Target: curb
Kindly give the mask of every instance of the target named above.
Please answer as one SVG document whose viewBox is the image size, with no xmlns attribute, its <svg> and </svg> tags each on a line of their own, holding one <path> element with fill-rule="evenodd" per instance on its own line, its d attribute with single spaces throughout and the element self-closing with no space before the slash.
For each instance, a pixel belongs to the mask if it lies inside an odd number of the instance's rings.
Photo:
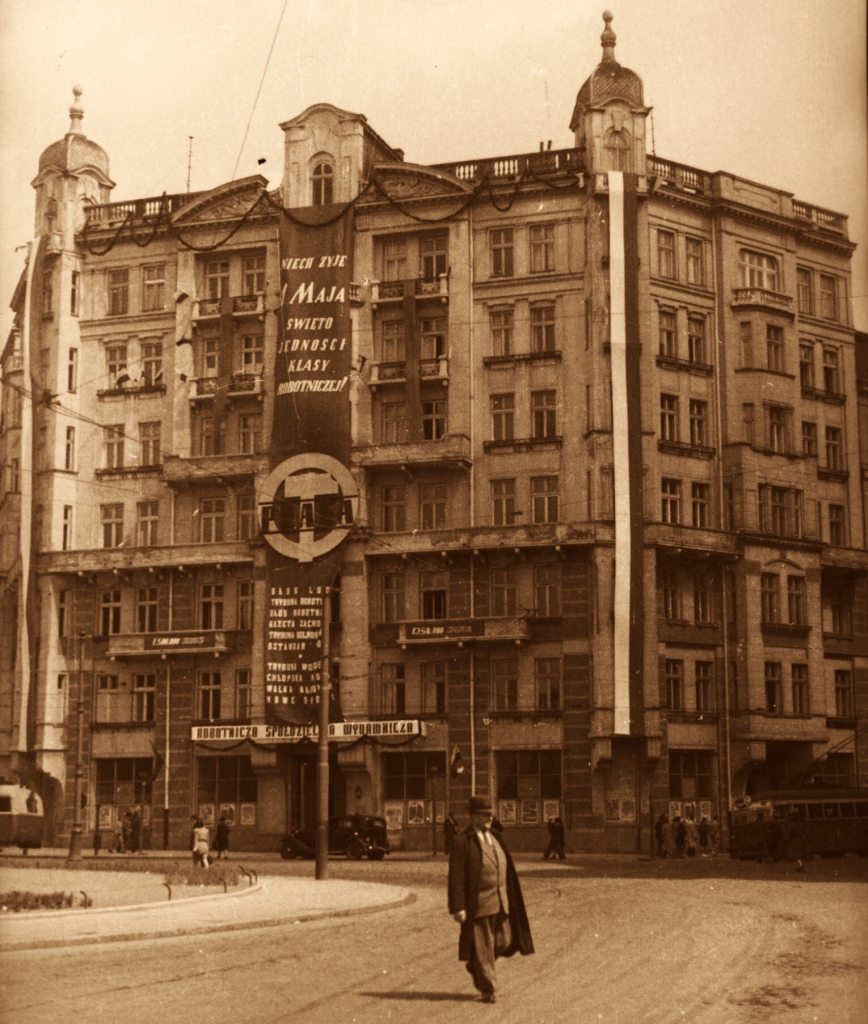
<svg viewBox="0 0 868 1024">
<path fill-rule="evenodd" d="M 4 942 L 0 938 L 0 953 L 53 948 L 62 948 L 167 938 L 223 932 L 230 932 L 303 923 L 331 918 L 340 918 L 378 913 L 414 903 L 417 898 L 413 892 L 405 890 L 404 896 L 390 902 L 363 907 L 320 911 L 283 918 L 274 918 L 225 924 L 185 926 L 124 934 L 86 936 L 68 939 L 22 940 L 18 942 Z M 140 907 L 162 907 L 168 905 L 165 903 L 140 905 Z M 190 899 L 220 899 L 224 894 L 213 896 Z"/>
</svg>

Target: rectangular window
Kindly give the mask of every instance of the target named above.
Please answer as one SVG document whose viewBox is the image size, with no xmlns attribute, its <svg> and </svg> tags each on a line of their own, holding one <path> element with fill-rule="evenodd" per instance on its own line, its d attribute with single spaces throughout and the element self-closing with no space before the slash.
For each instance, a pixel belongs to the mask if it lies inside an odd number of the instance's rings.
<svg viewBox="0 0 868 1024">
<path fill-rule="evenodd" d="M 247 296 L 259 295 L 265 292 L 265 255 L 252 255 L 243 257 L 242 264 L 242 295 Z"/>
<path fill-rule="evenodd" d="M 714 754 L 699 751 L 681 750 L 669 750 L 669 797 L 673 800 L 683 800 L 712 799 L 714 795 L 713 763 L 716 758 Z"/>
<path fill-rule="evenodd" d="M 77 389 L 78 365 L 78 348 L 71 348 L 68 350 L 67 373 L 67 391 L 70 393 L 75 393 Z"/>
<path fill-rule="evenodd" d="M 661 311 L 658 316 L 659 352 L 663 357 L 677 357 L 677 324 L 675 312 Z"/>
<path fill-rule="evenodd" d="M 216 720 L 221 718 L 221 702 L 222 674 L 218 671 L 213 672 L 202 672 L 199 677 L 200 719 L 207 720 Z"/>
<path fill-rule="evenodd" d="M 824 389 L 830 393 L 841 393 L 841 384 L 839 372 L 839 367 L 838 350 L 826 348 L 823 352 L 823 361 Z"/>
<path fill-rule="evenodd" d="M 155 264 L 142 267 L 142 311 L 153 311 L 162 310 L 164 306 L 165 278 L 165 264 Z"/>
<path fill-rule="evenodd" d="M 694 576 L 694 622 L 713 622 L 713 599 L 711 579 L 707 573 L 698 572 Z"/>
<path fill-rule="evenodd" d="M 760 484 L 759 489 L 760 531 L 774 535 L 799 537 L 802 533 L 803 511 L 803 492 L 794 489 L 774 487 Z"/>
<path fill-rule="evenodd" d="M 713 709 L 712 662 L 706 661 L 696 661 L 695 666 L 695 702 L 697 711 L 709 711 Z"/>
<path fill-rule="evenodd" d="M 142 373 L 141 384 L 145 387 L 158 386 L 162 381 L 162 366 L 163 348 L 162 343 L 147 343 L 141 345 L 142 363 Z"/>
<path fill-rule="evenodd" d="M 849 635 L 852 631 L 852 590 L 847 586 L 841 585 L 833 588 L 830 595 L 830 604 L 832 632 L 839 635 Z"/>
<path fill-rule="evenodd" d="M 853 716 L 853 700 L 852 677 L 850 670 L 836 670 L 834 675 L 835 697 L 835 716 L 841 718 L 848 718 Z"/>
<path fill-rule="evenodd" d="M 406 688 L 405 665 L 401 663 L 388 663 L 380 665 L 380 675 L 383 706 L 383 713 L 402 716 L 406 713 Z"/>
<path fill-rule="evenodd" d="M 664 618 L 668 621 L 677 621 L 682 619 L 681 598 L 677 572 L 673 570 L 664 570 L 661 574 L 661 585 L 663 601 L 663 610 Z"/>
<path fill-rule="evenodd" d="M 537 710 L 546 711 L 552 711 L 561 709 L 561 665 L 560 658 L 534 658 L 535 705 Z"/>
<path fill-rule="evenodd" d="M 230 264 L 228 260 L 212 260 L 205 263 L 205 289 L 208 300 L 218 300 L 229 296 L 229 282 Z"/>
<path fill-rule="evenodd" d="M 555 350 L 555 306 L 531 307 L 531 350 L 536 353 L 551 352 Z"/>
<path fill-rule="evenodd" d="M 742 363 L 743 367 L 753 367 L 753 355 L 752 322 L 741 322 L 739 326 L 739 333 L 741 349 Z"/>
<path fill-rule="evenodd" d="M 157 631 L 157 615 L 158 607 L 156 587 L 145 587 L 136 589 L 136 606 L 135 619 L 136 633 L 151 633 Z"/>
<path fill-rule="evenodd" d="M 114 674 L 99 674 L 97 677 L 97 689 L 107 691 L 116 691 L 118 688 L 118 676 Z"/>
<path fill-rule="evenodd" d="M 826 456 L 826 465 L 829 470 L 841 470 L 845 469 L 843 454 L 842 432 L 840 428 L 827 426 L 825 430 Z"/>
<path fill-rule="evenodd" d="M 660 398 L 660 436 L 662 441 L 678 441 L 678 400 L 677 396 L 662 394 Z"/>
<path fill-rule="evenodd" d="M 384 574 L 382 578 L 383 612 L 383 622 L 388 623 L 399 622 L 405 620 L 405 574 L 401 572 Z"/>
<path fill-rule="evenodd" d="M 839 320 L 838 289 L 838 283 L 835 277 L 824 275 L 820 275 L 820 286 L 819 290 L 820 300 L 820 313 L 823 318 L 829 319 L 835 321 Z"/>
<path fill-rule="evenodd" d="M 781 664 L 777 662 L 766 662 L 764 671 L 765 693 L 765 711 L 770 714 L 783 714 L 782 697 L 782 679 Z"/>
<path fill-rule="evenodd" d="M 494 230 L 490 232 L 491 277 L 512 277 L 514 272 L 514 233 L 512 228 L 506 229 Z"/>
<path fill-rule="evenodd" d="M 539 801 L 560 801 L 562 794 L 561 750 L 539 749 L 535 750 L 508 750 L 496 752 L 497 797 L 501 800 L 522 800 L 522 821 L 531 818 L 534 823 L 543 823 L 543 808 Z"/>
<path fill-rule="evenodd" d="M 690 414 L 690 443 L 695 446 L 708 446 L 709 442 L 708 429 L 708 403 L 704 401 L 690 400 L 689 410 Z"/>
<path fill-rule="evenodd" d="M 817 442 L 817 428 L 815 423 L 803 421 L 802 426 L 802 451 L 805 456 L 816 457 L 818 453 Z"/>
<path fill-rule="evenodd" d="M 671 710 L 684 710 L 684 678 L 683 661 L 679 659 L 666 659 L 665 666 L 666 707 Z"/>
<path fill-rule="evenodd" d="M 254 454 L 259 450 L 261 441 L 261 427 L 262 419 L 261 414 L 241 414 L 239 418 L 239 448 L 241 454 Z"/>
<path fill-rule="evenodd" d="M 119 469 L 124 467 L 124 424 L 119 424 L 104 427 L 104 439 L 105 469 Z"/>
<path fill-rule="evenodd" d="M 447 354 L 447 321 L 445 317 L 438 317 L 434 318 L 425 318 L 420 321 L 420 355 L 422 360 L 431 360 L 438 359 Z"/>
<path fill-rule="evenodd" d="M 73 510 L 72 506 L 64 505 L 62 516 L 62 527 L 61 550 L 67 551 L 72 549 L 73 543 Z M 40 534 L 38 530 L 35 535 L 39 538 Z"/>
<path fill-rule="evenodd" d="M 442 661 L 436 662 L 423 662 L 420 667 L 421 671 L 422 699 L 422 711 L 425 713 L 446 714 L 446 663 Z"/>
<path fill-rule="evenodd" d="M 161 460 L 160 449 L 161 425 L 160 421 L 139 423 L 139 432 L 141 457 L 140 464 L 143 467 L 159 465 Z"/>
<path fill-rule="evenodd" d="M 202 376 L 206 379 L 212 379 L 217 377 L 218 373 L 219 351 L 219 339 L 215 336 L 203 336 L 202 341 Z"/>
<path fill-rule="evenodd" d="M 740 253 L 740 263 L 741 287 L 767 290 L 778 293 L 778 267 L 777 260 L 764 254 L 742 249 Z"/>
<path fill-rule="evenodd" d="M 771 573 L 761 573 L 761 622 L 771 624 L 776 624 L 780 622 L 780 586 L 779 575 Z"/>
<path fill-rule="evenodd" d="M 123 528 L 124 508 L 123 504 L 100 505 L 103 548 L 117 548 L 123 544 Z"/>
<path fill-rule="evenodd" d="M 200 417 L 199 455 L 205 457 L 224 454 L 225 450 L 226 427 L 227 421 L 222 419 L 215 422 L 215 418 L 211 416 Z"/>
<path fill-rule="evenodd" d="M 671 232 L 657 229 L 657 252 L 658 272 L 659 276 L 671 279 L 676 279 L 676 261 L 675 234 Z"/>
<path fill-rule="evenodd" d="M 427 530 L 442 529 L 446 527 L 447 519 L 447 485 L 442 483 L 420 485 L 419 492 L 420 514 L 420 529 Z"/>
<path fill-rule="evenodd" d="M 42 291 L 42 313 L 49 317 L 53 312 L 53 291 L 54 277 L 53 272 L 49 269 L 45 269 L 43 274 Z"/>
<path fill-rule="evenodd" d="M 498 711 L 518 710 L 518 659 L 507 659 L 492 659 L 491 664 L 491 672 L 494 701 L 494 709 Z"/>
<path fill-rule="evenodd" d="M 537 617 L 555 617 L 561 614 L 560 604 L 561 572 L 559 564 L 534 566 L 534 612 Z"/>
<path fill-rule="evenodd" d="M 100 601 L 100 635 L 104 636 L 115 635 L 121 633 L 121 589 L 114 589 L 101 592 Z"/>
<path fill-rule="evenodd" d="M 238 604 L 237 621 L 237 628 L 242 631 L 250 631 L 253 627 L 254 603 L 254 584 L 250 581 L 239 582 L 237 593 Z"/>
<path fill-rule="evenodd" d="M 422 424 L 422 434 L 424 440 L 440 440 L 446 435 L 447 412 L 447 400 L 436 400 L 421 402 Z"/>
<path fill-rule="evenodd" d="M 402 281 L 407 278 L 406 265 L 406 239 L 401 238 L 383 241 L 383 280 L 387 282 Z"/>
<path fill-rule="evenodd" d="M 240 719 L 249 719 L 252 713 L 252 673 L 250 669 L 236 670 L 235 677 L 236 681 L 235 694 L 235 716 Z"/>
<path fill-rule="evenodd" d="M 428 281 L 436 280 L 447 272 L 447 250 L 448 236 L 445 232 L 421 237 L 419 242 L 420 252 L 420 275 L 423 280 Z"/>
<path fill-rule="evenodd" d="M 75 427 L 66 427 L 65 432 L 64 457 L 64 469 L 68 471 L 75 471 Z"/>
<path fill-rule="evenodd" d="M 254 376 L 261 376 L 263 368 L 264 338 L 262 334 L 257 333 L 242 336 L 240 354 L 241 358 L 240 369 L 242 374 Z"/>
<path fill-rule="evenodd" d="M 804 577 L 798 576 L 787 576 L 788 621 L 789 625 L 803 626 L 807 625 L 807 611 L 806 582 Z"/>
<path fill-rule="evenodd" d="M 129 271 L 125 269 L 108 271 L 108 307 L 110 316 L 124 315 L 129 312 Z"/>
<path fill-rule="evenodd" d="M 768 446 L 771 451 L 778 452 L 788 452 L 790 448 L 790 427 L 792 416 L 792 410 L 778 406 L 768 406 L 767 410 L 768 426 Z"/>
<path fill-rule="evenodd" d="M 492 425 L 493 439 L 497 441 L 514 439 L 514 394 L 504 394 L 490 396 L 490 403 L 492 418 Z"/>
<path fill-rule="evenodd" d="M 447 612 L 448 574 L 443 572 L 422 572 L 420 576 L 420 591 L 422 619 L 429 620 L 446 619 Z"/>
<path fill-rule="evenodd" d="M 814 310 L 813 293 L 812 274 L 810 270 L 806 268 L 797 268 L 797 307 L 800 314 L 813 315 Z"/>
<path fill-rule="evenodd" d="M 407 441 L 406 414 L 406 404 L 402 402 L 387 402 L 382 405 L 382 443 L 401 443 Z"/>
<path fill-rule="evenodd" d="M 257 777 L 249 756 L 230 756 L 223 755 L 215 757 L 196 757 L 196 774 L 198 778 L 197 805 L 213 805 L 218 808 L 220 804 L 244 804 L 251 805 L 254 812 L 257 799 Z"/>
<path fill-rule="evenodd" d="M 491 480 L 491 487 L 493 511 L 493 523 L 497 526 L 511 525 L 516 521 L 515 498 L 515 479 L 510 479 Z"/>
<path fill-rule="evenodd" d="M 542 272 L 554 270 L 554 224 L 530 226 L 530 254 L 531 272 Z"/>
<path fill-rule="evenodd" d="M 72 271 L 71 278 L 70 301 L 70 315 L 75 317 L 79 316 L 81 289 L 80 285 L 81 279 L 80 271 Z"/>
<path fill-rule="evenodd" d="M 554 523 L 559 521 L 559 482 L 557 476 L 531 477 L 532 520 L 534 524 Z"/>
<path fill-rule="evenodd" d="M 770 370 L 783 372 L 784 368 L 784 336 L 783 329 L 777 326 L 769 324 L 767 328 L 767 368 Z"/>
<path fill-rule="evenodd" d="M 685 237 L 686 272 L 687 282 L 693 285 L 704 286 L 704 272 L 703 243 L 701 239 Z M 695 360 L 700 362 L 704 360 Z"/>
<path fill-rule="evenodd" d="M 680 523 L 681 481 L 664 477 L 661 481 L 661 519 L 662 523 L 676 524 Z"/>
<path fill-rule="evenodd" d="M 700 317 L 688 317 L 688 358 L 691 363 L 707 365 L 709 361 L 705 336 L 705 319 Z"/>
<path fill-rule="evenodd" d="M 402 486 L 383 487 L 383 532 L 403 532 L 406 528 L 405 512 L 406 496 L 406 488 Z"/>
<path fill-rule="evenodd" d="M 512 310 L 491 311 L 489 319 L 493 355 L 498 356 L 511 355 L 513 351 L 513 339 L 514 315 Z"/>
<path fill-rule="evenodd" d="M 223 629 L 224 617 L 224 584 L 201 584 L 199 595 L 199 628 L 206 630 L 216 630 Z"/>
<path fill-rule="evenodd" d="M 150 722 L 155 720 L 156 674 L 133 674 L 133 720 L 140 722 Z"/>
<path fill-rule="evenodd" d="M 110 379 L 109 384 L 112 389 L 120 385 L 118 378 L 126 374 L 127 366 L 127 346 L 122 345 L 120 346 L 110 346 L 105 349 L 106 359 L 107 373 Z"/>
<path fill-rule="evenodd" d="M 691 487 L 692 507 L 692 523 L 693 527 L 708 528 L 708 514 L 710 490 L 710 486 L 705 484 L 697 483 L 692 483 Z"/>
<path fill-rule="evenodd" d="M 257 516 L 256 496 L 252 494 L 243 494 L 238 496 L 237 503 L 238 527 L 238 540 L 247 540 L 259 535 L 259 526 Z"/>
<path fill-rule="evenodd" d="M 800 344 L 799 349 L 799 362 L 800 384 L 804 388 L 815 388 L 814 348 L 812 344 Z"/>
<path fill-rule="evenodd" d="M 146 501 L 137 503 L 137 545 L 141 547 L 153 546 L 157 545 L 159 516 L 159 501 Z"/>
<path fill-rule="evenodd" d="M 531 399 L 533 438 L 541 439 L 557 437 L 556 411 L 556 391 L 542 391 L 540 392 L 532 392 Z"/>
<path fill-rule="evenodd" d="M 808 714 L 810 706 L 809 700 L 808 669 L 807 664 L 792 664 L 791 669 L 792 693 L 792 709 L 794 714 Z"/>
<path fill-rule="evenodd" d="M 225 498 L 202 498 L 199 505 L 200 535 L 200 541 L 204 543 L 215 543 L 224 541 L 225 509 Z"/>
<path fill-rule="evenodd" d="M 846 540 L 845 506 L 829 503 L 829 544 L 833 546 L 845 546 Z"/>
<path fill-rule="evenodd" d="M 516 576 L 514 567 L 503 567 L 491 569 L 491 607 L 493 616 L 514 616 L 516 612 Z"/>
</svg>

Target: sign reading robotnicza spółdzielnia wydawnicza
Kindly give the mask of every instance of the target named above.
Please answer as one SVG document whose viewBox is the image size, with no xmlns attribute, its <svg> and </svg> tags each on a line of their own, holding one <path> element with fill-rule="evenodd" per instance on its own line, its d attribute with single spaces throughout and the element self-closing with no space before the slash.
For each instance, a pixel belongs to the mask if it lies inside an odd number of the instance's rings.
<svg viewBox="0 0 868 1024">
<path fill-rule="evenodd" d="M 280 223 L 281 325 L 276 352 L 274 416 L 269 449 L 270 474 L 264 486 L 267 596 L 265 623 L 265 704 L 268 720 L 277 724 L 308 725 L 318 720 L 324 656 L 324 613 L 344 542 L 356 512 L 357 490 L 349 470 L 351 445 L 349 386 L 352 352 L 352 330 L 349 302 L 352 261 L 353 211 L 335 205 L 285 212 Z M 330 708 L 331 719 L 340 717 L 337 707 Z"/>
</svg>

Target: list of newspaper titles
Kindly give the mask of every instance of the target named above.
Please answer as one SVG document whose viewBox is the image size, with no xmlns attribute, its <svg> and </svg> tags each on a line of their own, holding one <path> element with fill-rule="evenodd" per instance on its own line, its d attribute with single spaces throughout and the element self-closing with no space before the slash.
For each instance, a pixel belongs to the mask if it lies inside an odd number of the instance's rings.
<svg viewBox="0 0 868 1024">
<path fill-rule="evenodd" d="M 266 703 L 279 708 L 301 708 L 319 705 L 323 663 L 323 621 L 324 601 L 330 588 L 322 585 L 302 585 L 289 587 L 272 586 L 269 590 L 266 646 L 267 650 L 265 679 Z"/>
</svg>

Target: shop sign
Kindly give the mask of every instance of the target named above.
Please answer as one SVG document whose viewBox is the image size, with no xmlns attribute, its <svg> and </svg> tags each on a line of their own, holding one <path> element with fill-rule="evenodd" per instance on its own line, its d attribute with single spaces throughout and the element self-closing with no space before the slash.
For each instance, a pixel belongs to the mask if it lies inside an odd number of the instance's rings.
<svg viewBox="0 0 868 1024">
<path fill-rule="evenodd" d="M 298 742 L 304 739 L 317 740 L 319 732 L 317 724 L 287 724 L 282 725 L 274 724 L 192 726 L 191 738 L 194 742 L 235 741 L 249 740 L 267 744 L 276 743 Z M 376 737 L 397 737 L 404 738 L 427 735 L 427 724 L 419 720 L 335 722 L 329 724 L 329 741 L 348 742 L 367 736 Z"/>
</svg>

